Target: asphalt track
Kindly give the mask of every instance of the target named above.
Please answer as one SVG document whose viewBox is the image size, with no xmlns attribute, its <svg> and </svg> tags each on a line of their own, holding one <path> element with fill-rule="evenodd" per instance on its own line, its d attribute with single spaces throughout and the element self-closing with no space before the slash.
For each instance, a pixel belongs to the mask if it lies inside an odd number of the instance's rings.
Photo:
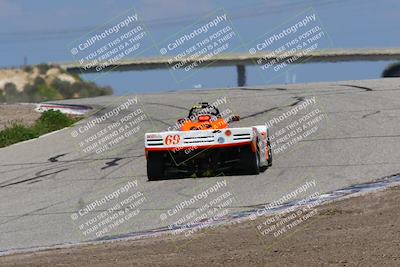
<svg viewBox="0 0 400 267">
<path fill-rule="evenodd" d="M 234 200 L 229 206 L 229 212 L 245 210 L 253 206 L 274 201 L 309 181 L 316 180 L 316 191 L 323 193 L 350 185 L 373 180 L 400 172 L 400 79 L 390 79 L 304 84 L 210 90 L 198 90 L 138 95 L 138 104 L 148 118 L 141 123 L 141 130 L 102 154 L 84 153 L 78 144 L 88 136 L 71 137 L 71 132 L 84 124 L 27 142 L 0 149 L 0 251 L 80 242 L 97 238 L 92 235 L 84 235 L 78 226 L 90 217 L 100 213 L 107 205 L 74 221 L 70 216 L 95 200 L 99 199 L 132 181 L 137 181 L 139 189 L 147 199 L 140 206 L 140 213 L 113 229 L 108 236 L 154 229 L 171 224 L 189 212 L 203 205 L 203 201 L 199 201 L 162 221 L 159 215 L 168 213 L 170 209 L 221 181 L 225 180 L 227 184 L 220 192 L 230 192 Z M 304 100 L 315 96 L 316 104 L 300 112 L 304 114 L 318 107 L 325 116 L 317 131 L 299 142 L 289 149 L 275 156 L 273 166 L 258 176 L 246 176 L 240 175 L 168 180 L 147 182 L 143 144 L 143 132 L 163 130 L 185 115 L 189 106 L 198 101 L 214 101 L 226 97 L 228 107 L 243 118 L 239 126 L 260 125 L 300 104 Z M 100 109 L 100 113 L 118 106 L 131 96 L 84 99 L 63 102 L 90 105 Z M 103 122 L 90 132 L 94 134 L 130 112 L 126 111 Z M 292 122 L 288 119 L 277 127 L 272 127 L 272 134 Z"/>
</svg>

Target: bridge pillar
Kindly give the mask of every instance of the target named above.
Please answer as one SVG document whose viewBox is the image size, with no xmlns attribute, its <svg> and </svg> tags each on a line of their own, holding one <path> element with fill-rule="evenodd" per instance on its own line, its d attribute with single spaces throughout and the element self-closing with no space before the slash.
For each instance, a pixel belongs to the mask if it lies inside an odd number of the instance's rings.
<svg viewBox="0 0 400 267">
<path fill-rule="evenodd" d="M 236 65 L 237 73 L 237 82 L 239 87 L 247 86 L 246 85 L 246 78 L 245 65 Z"/>
</svg>

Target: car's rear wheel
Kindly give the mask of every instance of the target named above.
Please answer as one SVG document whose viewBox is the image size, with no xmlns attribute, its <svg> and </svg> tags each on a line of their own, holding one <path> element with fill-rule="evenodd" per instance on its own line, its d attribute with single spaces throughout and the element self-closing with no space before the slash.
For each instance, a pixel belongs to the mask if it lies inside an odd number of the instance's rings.
<svg viewBox="0 0 400 267">
<path fill-rule="evenodd" d="M 147 163 L 147 172 L 148 180 L 150 181 L 154 181 L 159 180 L 164 178 L 164 159 L 163 154 L 159 153 L 154 153 L 154 152 L 148 154 Z"/>
<path fill-rule="evenodd" d="M 260 173 L 260 164 L 259 153 L 255 152 L 252 151 L 250 147 L 246 147 L 241 149 L 240 156 L 241 163 L 243 171 L 247 174 L 255 175 Z"/>
<path fill-rule="evenodd" d="M 272 159 L 273 159 L 272 155 L 272 151 L 270 141 L 267 141 L 268 153 L 268 167 L 272 166 Z"/>
</svg>

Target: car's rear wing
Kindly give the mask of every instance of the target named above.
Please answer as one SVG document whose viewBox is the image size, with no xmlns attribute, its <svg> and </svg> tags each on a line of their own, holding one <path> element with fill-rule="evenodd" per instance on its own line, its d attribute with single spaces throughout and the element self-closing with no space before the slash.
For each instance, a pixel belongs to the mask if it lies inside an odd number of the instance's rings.
<svg viewBox="0 0 400 267">
<path fill-rule="evenodd" d="M 145 147 L 146 151 L 169 150 L 188 148 L 203 148 L 240 145 L 246 144 L 250 144 L 255 141 L 258 131 L 257 127 L 245 127 L 241 128 L 233 128 L 210 130 L 188 131 L 172 131 L 156 133 L 145 133 Z"/>
</svg>

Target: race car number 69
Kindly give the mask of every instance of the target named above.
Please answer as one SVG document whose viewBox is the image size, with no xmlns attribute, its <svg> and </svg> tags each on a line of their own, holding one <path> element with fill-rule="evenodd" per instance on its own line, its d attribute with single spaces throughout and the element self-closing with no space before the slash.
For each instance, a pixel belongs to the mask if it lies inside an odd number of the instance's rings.
<svg viewBox="0 0 400 267">
<path fill-rule="evenodd" d="M 165 139 L 165 143 L 166 145 L 170 145 L 172 144 L 174 145 L 179 143 L 180 141 L 180 136 L 178 135 L 168 135 Z"/>
</svg>

